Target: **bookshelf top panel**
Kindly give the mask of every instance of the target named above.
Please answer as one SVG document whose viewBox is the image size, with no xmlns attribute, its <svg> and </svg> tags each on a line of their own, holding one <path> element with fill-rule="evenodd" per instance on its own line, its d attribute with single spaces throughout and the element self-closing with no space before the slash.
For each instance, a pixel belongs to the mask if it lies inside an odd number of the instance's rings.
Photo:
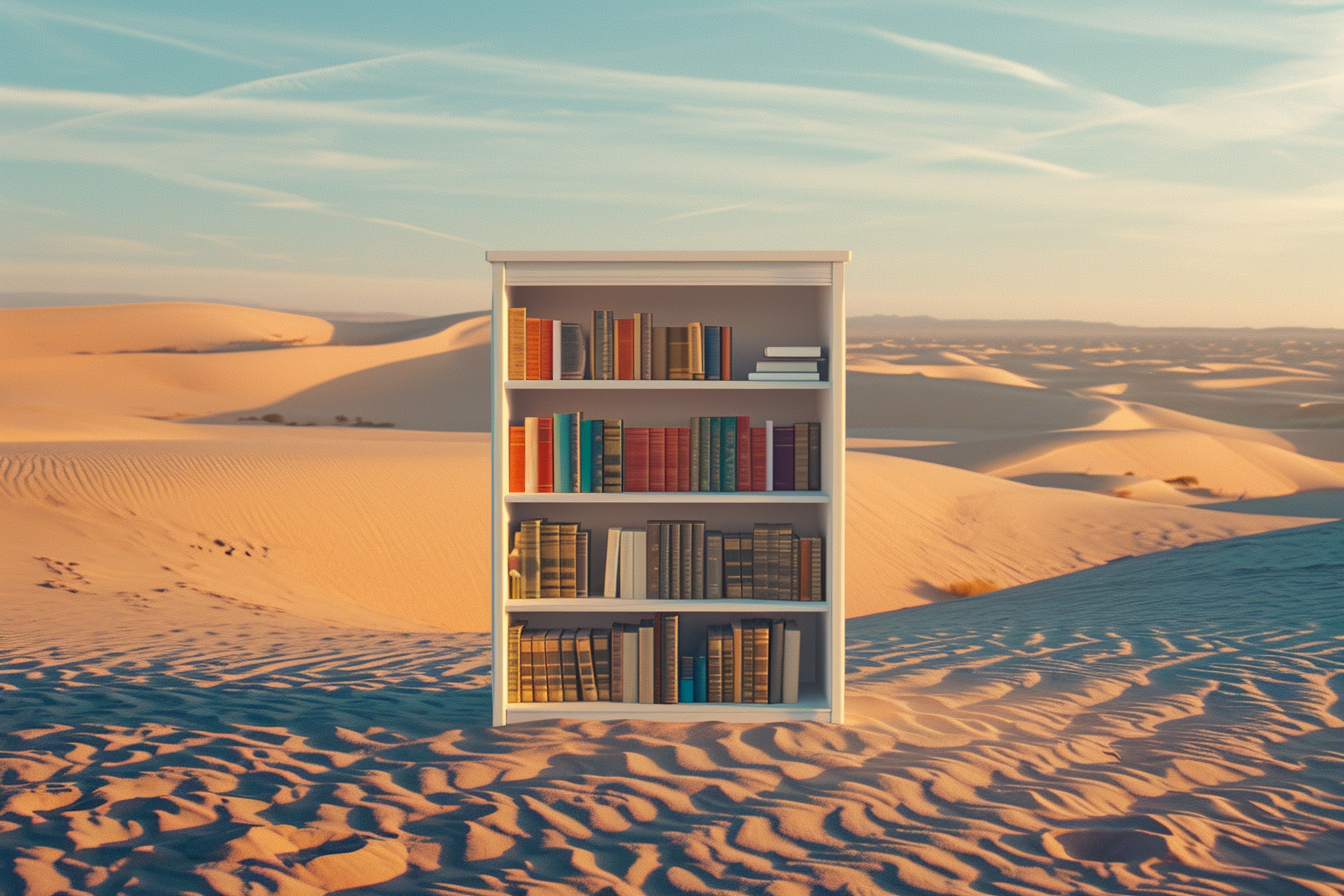
<svg viewBox="0 0 1344 896">
<path fill-rule="evenodd" d="M 736 262 L 757 263 L 780 262 L 849 262 L 853 256 L 849 250 L 773 251 L 566 251 L 488 250 L 485 255 L 488 262 L 609 263 L 653 262 Z"/>
<path fill-rule="evenodd" d="M 824 381 L 683 380 L 513 380 L 504 382 L 505 388 L 511 390 L 674 390 L 694 391 L 709 390 L 822 390 L 831 388 L 831 382 Z"/>
</svg>

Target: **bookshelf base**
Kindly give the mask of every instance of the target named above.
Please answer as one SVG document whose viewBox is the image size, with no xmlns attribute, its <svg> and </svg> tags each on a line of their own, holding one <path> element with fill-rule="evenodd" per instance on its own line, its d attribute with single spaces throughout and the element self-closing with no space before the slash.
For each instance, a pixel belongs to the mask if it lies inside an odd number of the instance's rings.
<svg viewBox="0 0 1344 896">
<path fill-rule="evenodd" d="M 529 721 L 564 719 L 589 720 L 646 720 L 668 722 L 697 722 L 710 721 L 748 723 L 787 721 L 832 722 L 832 711 L 820 687 L 814 685 L 807 688 L 797 703 L 786 704 L 696 703 L 656 704 L 599 702 L 529 703 L 511 703 L 506 705 L 506 723 L 511 724 Z"/>
</svg>

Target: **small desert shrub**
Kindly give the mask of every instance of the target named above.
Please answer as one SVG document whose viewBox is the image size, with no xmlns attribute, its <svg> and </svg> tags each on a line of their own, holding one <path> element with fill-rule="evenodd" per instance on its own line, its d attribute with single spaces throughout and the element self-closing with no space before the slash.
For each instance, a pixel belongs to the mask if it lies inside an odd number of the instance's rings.
<svg viewBox="0 0 1344 896">
<path fill-rule="evenodd" d="M 287 422 L 284 416 L 278 413 L 268 413 L 259 418 L 264 422 L 275 424 L 283 424 Z"/>
<path fill-rule="evenodd" d="M 1113 491 L 1113 496 L 1120 498 L 1127 498 L 1131 497 L 1133 493 L 1131 489 L 1127 488 L 1118 488 Z"/>
<path fill-rule="evenodd" d="M 979 578 L 975 578 L 967 580 L 951 582 L 942 589 L 953 596 L 962 597 L 974 596 L 999 590 L 1000 586 L 990 581 Z"/>
<path fill-rule="evenodd" d="M 1197 476 L 1186 474 L 1162 480 L 1166 483 L 1185 488 L 1195 487 L 1199 485 L 1199 481 Z"/>
</svg>

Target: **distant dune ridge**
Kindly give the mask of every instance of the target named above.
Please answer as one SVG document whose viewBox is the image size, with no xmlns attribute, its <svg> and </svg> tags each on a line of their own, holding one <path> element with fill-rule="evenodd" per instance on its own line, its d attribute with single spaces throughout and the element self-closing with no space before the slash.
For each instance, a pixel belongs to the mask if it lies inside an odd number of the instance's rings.
<svg viewBox="0 0 1344 896">
<path fill-rule="evenodd" d="M 557 892 L 1287 892 L 1344 893 L 1344 797 L 1337 766 L 1341 666 L 1340 523 L 1344 510 L 1344 340 L 1337 331 L 1205 331 L 977 322 L 851 320 L 846 597 L 851 623 L 849 727 L 565 723 L 487 729 L 489 594 L 489 318 L 480 312 L 429 319 L 355 320 L 185 301 L 0 309 L 0 594 L 0 706 L 0 893 L 323 892 L 349 887 L 486 892 L 548 884 Z"/>
</svg>

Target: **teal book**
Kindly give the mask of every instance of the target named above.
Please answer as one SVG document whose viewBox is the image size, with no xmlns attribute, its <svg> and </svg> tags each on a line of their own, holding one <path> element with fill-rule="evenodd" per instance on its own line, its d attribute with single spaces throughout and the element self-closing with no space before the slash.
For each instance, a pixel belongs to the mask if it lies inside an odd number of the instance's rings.
<svg viewBox="0 0 1344 896">
<path fill-rule="evenodd" d="M 572 492 L 573 460 L 571 453 L 575 415 L 567 413 L 555 413 L 552 415 L 553 423 L 554 491 L 558 493 Z"/>
<path fill-rule="evenodd" d="M 593 443 L 592 432 L 594 423 L 599 421 L 583 420 L 580 422 L 579 453 L 579 492 L 593 492 Z"/>
</svg>

